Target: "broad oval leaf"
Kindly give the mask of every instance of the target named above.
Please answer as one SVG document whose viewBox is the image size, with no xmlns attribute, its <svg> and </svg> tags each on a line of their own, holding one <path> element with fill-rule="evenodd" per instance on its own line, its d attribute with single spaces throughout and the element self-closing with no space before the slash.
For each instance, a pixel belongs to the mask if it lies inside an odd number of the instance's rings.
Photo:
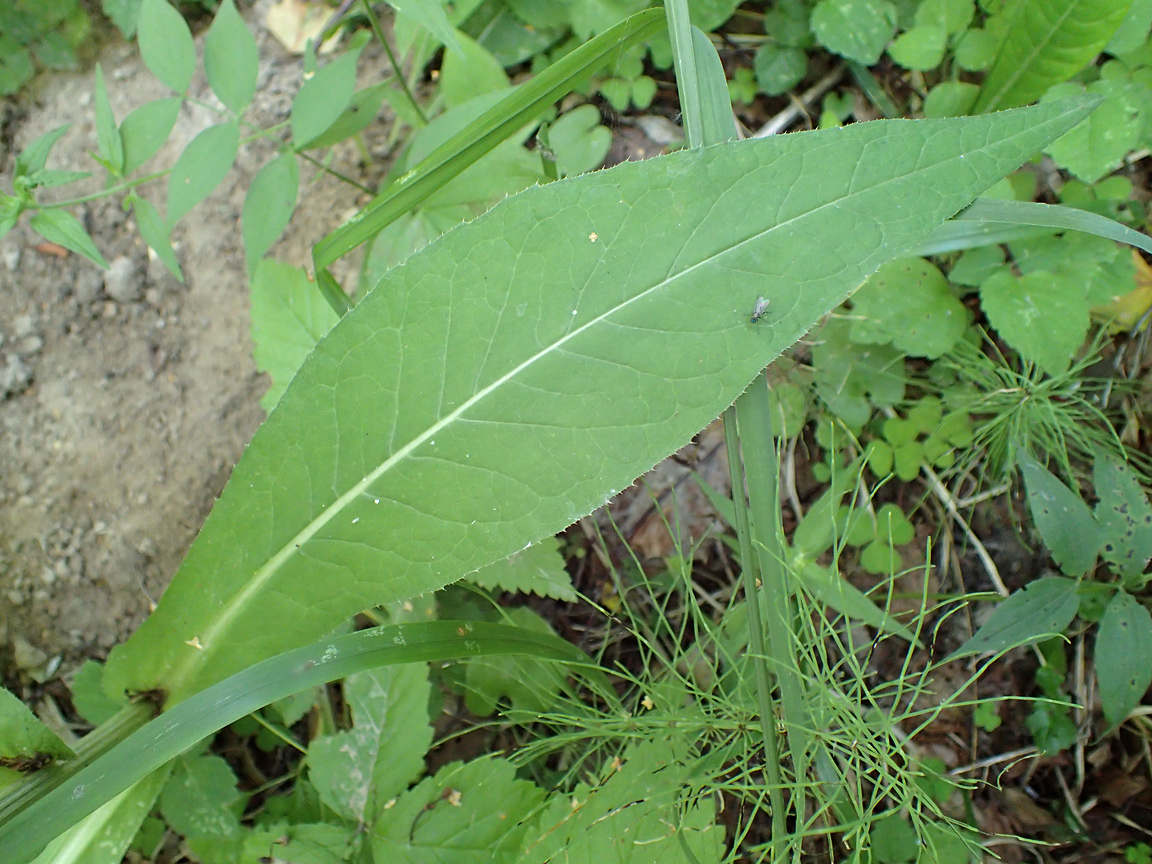
<svg viewBox="0 0 1152 864">
<path fill-rule="evenodd" d="M 1020 449 L 1017 460 L 1025 482 L 1029 507 L 1042 540 L 1063 572 L 1072 576 L 1081 576 L 1095 564 L 1101 541 L 1100 527 L 1091 511 L 1078 494 L 1069 488 L 1025 451 Z"/>
<path fill-rule="evenodd" d="M 149 70 L 163 83 L 178 93 L 184 93 L 188 88 L 195 70 L 195 50 L 191 33 L 185 20 L 176 9 L 165 0 L 143 0 L 140 10 L 137 28 L 137 38 L 142 59 Z"/>
<path fill-rule="evenodd" d="M 456 29 L 451 24 L 440 0 L 388 0 L 388 4 L 399 13 L 408 17 L 422 26 L 451 51 L 457 53 L 461 51 Z"/>
<path fill-rule="evenodd" d="M 431 244 L 385 277 L 316 347 L 249 448 L 158 609 L 108 663 L 105 683 L 111 690 L 165 688 L 175 701 L 267 655 L 326 631 L 363 607 L 428 592 L 559 530 L 598 506 L 696 433 L 735 399 L 753 376 L 882 263 L 923 239 L 931 229 L 1082 116 L 1088 103 L 1077 101 L 976 118 L 871 123 L 684 152 L 529 189 Z M 758 296 L 771 299 L 772 319 L 751 325 L 747 315 Z"/>
<path fill-rule="evenodd" d="M 167 224 L 170 229 L 197 204 L 206 198 L 223 179 L 231 167 L 236 155 L 239 139 L 239 129 L 235 120 L 209 127 L 198 134 L 184 149 L 173 168 L 169 178 L 167 193 Z"/>
<path fill-rule="evenodd" d="M 311 142 L 331 127 L 339 118 L 349 104 L 354 94 L 356 79 L 356 68 L 362 45 L 358 48 L 350 50 L 331 61 L 305 81 L 294 99 L 290 114 L 290 125 L 293 141 L 299 149 L 304 149 L 313 146 Z"/>
<path fill-rule="evenodd" d="M 1002 651 L 1046 637 L 1062 633 L 1075 617 L 1079 604 L 1075 580 L 1057 577 L 1046 577 L 1034 581 L 1002 601 L 982 627 L 962 646 L 950 655 L 948 661 L 968 655 Z"/>
<path fill-rule="evenodd" d="M 1146 608 L 1125 591 L 1120 590 L 1112 599 L 1101 621 L 1096 641 L 1095 662 L 1105 720 L 1111 729 L 1119 725 L 1140 702 L 1152 682 L 1152 617 Z"/>
<path fill-rule="evenodd" d="M 1125 17 L 1131 0 L 1022 0 L 1006 7 L 1005 33 L 992 68 L 985 79 L 973 111 L 982 112 L 1026 104 L 1040 97 L 1049 87 L 1063 82 L 1082 69 L 1105 46 Z"/>
<path fill-rule="evenodd" d="M 183 101 L 183 97 L 170 97 L 143 104 L 130 113 L 121 124 L 120 133 L 123 143 L 124 158 L 123 171 L 125 175 L 130 174 L 150 159 L 166 141 L 174 125 Z"/>
<path fill-rule="evenodd" d="M 232 0 L 223 0 L 204 40 L 204 63 L 206 76 L 213 91 L 225 106 L 238 116 L 243 113 L 254 95 L 258 70 L 258 52 L 255 40 L 237 11 Z"/>
<path fill-rule="evenodd" d="M 255 271 L 256 265 L 281 234 L 290 220 L 295 209 L 298 192 L 298 168 L 295 153 L 287 152 L 279 155 L 263 166 L 253 180 L 245 197 L 242 213 L 242 228 L 247 266 L 250 275 Z"/>
</svg>

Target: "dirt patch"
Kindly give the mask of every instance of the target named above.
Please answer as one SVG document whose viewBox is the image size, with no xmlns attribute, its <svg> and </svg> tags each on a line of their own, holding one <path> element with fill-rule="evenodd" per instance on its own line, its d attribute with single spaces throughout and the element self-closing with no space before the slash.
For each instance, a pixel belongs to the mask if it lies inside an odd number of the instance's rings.
<svg viewBox="0 0 1152 864">
<path fill-rule="evenodd" d="M 60 257 L 27 227 L 27 218 L 0 242 L 0 636 L 14 651 L 16 664 L 34 676 L 62 657 L 66 667 L 83 657 L 99 655 L 131 633 L 163 591 L 264 414 L 258 402 L 268 383 L 252 362 L 246 274 L 239 225 L 244 195 L 253 176 L 274 151 L 269 141 L 242 144 L 235 168 L 219 189 L 176 228 L 173 239 L 186 281 L 180 285 L 147 250 L 118 196 L 73 207 L 113 269 L 107 273 L 76 255 Z M 8 150 L 0 150 L 1 183 L 9 190 L 15 153 L 46 131 L 71 123 L 48 162 L 51 168 L 94 171 L 94 177 L 62 191 L 61 200 L 100 191 L 104 174 L 87 154 L 96 148 L 92 104 L 93 74 L 48 75 L 3 112 Z M 362 203 L 356 191 L 328 176 L 302 171 L 302 204 L 287 235 L 273 252 L 279 259 L 304 265 L 312 245 Z M 246 118 L 263 129 L 285 120 L 300 79 L 300 64 L 258 27 L 268 2 L 259 2 L 248 17 L 260 45 L 261 67 L 256 99 Z M 133 44 L 107 46 L 99 55 L 117 119 L 145 101 L 170 95 L 144 68 Z M 220 117 L 207 107 L 186 102 L 169 142 L 147 169 L 170 166 L 187 142 Z M 358 177 L 364 173 L 354 146 L 336 151 L 331 167 Z M 378 80 L 383 61 L 367 52 L 360 65 L 363 78 Z M 201 75 L 191 89 L 195 100 L 217 105 Z M 164 180 L 143 187 L 144 195 L 163 209 Z M 354 284 L 354 259 L 334 274 L 347 285 Z"/>
</svg>

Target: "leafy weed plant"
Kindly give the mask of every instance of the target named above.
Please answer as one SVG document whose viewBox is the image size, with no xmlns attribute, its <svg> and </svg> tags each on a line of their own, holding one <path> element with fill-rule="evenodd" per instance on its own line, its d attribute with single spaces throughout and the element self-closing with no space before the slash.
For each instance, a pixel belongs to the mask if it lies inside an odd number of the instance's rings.
<svg viewBox="0 0 1152 864">
<path fill-rule="evenodd" d="M 95 104 L 98 159 L 135 211 L 143 238 L 178 275 L 169 232 L 225 177 L 243 134 L 288 134 L 247 194 L 244 227 L 260 352 L 276 383 L 269 414 L 156 612 L 92 679 L 87 701 L 107 718 L 73 750 L 5 699 L 4 760 L 12 783 L 0 805 L 0 858 L 70 860 L 95 848 L 119 857 L 157 806 L 201 860 L 421 860 L 482 850 L 494 860 L 770 860 L 821 843 L 868 861 L 919 860 L 963 860 L 975 835 L 950 807 L 951 786 L 912 743 L 957 695 L 931 694 L 929 667 L 913 672 L 931 609 L 900 621 L 816 558 L 866 534 L 875 569 L 894 579 L 904 517 L 855 495 L 861 463 L 829 467 L 830 488 L 787 543 L 781 532 L 773 412 L 762 369 L 865 283 L 826 328 L 813 360 L 817 394 L 853 436 L 880 411 L 903 408 L 909 361 L 938 362 L 970 333 L 961 288 L 977 286 L 986 318 L 1022 357 L 1055 378 L 1075 360 L 1096 300 L 1111 302 L 1120 257 L 1098 245 L 1085 282 L 1066 275 L 1079 240 L 1028 245 L 1028 236 L 1079 229 L 1148 246 L 1146 238 L 1095 213 L 989 199 L 945 222 L 1042 148 L 1085 182 L 1123 157 L 1108 152 L 1086 167 L 1075 160 L 1093 108 L 1143 93 L 1141 46 L 1111 45 L 1114 61 L 1084 73 L 1091 96 L 1056 98 L 1124 20 L 1113 6 L 1080 10 L 1092 37 L 1068 51 L 1066 28 L 1038 32 L 1031 1 L 1003 13 L 925 0 L 905 22 L 887 0 L 782 4 L 763 20 L 791 63 L 816 44 L 844 58 L 863 89 L 879 101 L 884 92 L 866 68 L 883 51 L 913 71 L 950 51 L 989 71 L 982 86 L 952 92 L 948 109 L 923 114 L 1042 104 L 990 115 L 853 125 L 761 141 L 737 142 L 723 69 L 709 37 L 691 26 L 685 2 L 606 21 L 579 3 L 533 24 L 530 4 L 510 3 L 513 36 L 543 29 L 533 48 L 540 74 L 511 89 L 500 59 L 435 3 L 414 4 L 404 43 L 417 66 L 444 44 L 438 99 L 447 110 L 431 120 L 404 75 L 355 90 L 361 35 L 324 66 L 312 53 L 285 130 L 249 130 L 243 118 L 256 82 L 255 43 L 231 2 L 225 0 L 205 38 L 204 71 L 223 108 L 220 122 L 195 138 L 169 171 L 135 176 L 166 139 L 197 65 L 188 27 L 164 0 L 143 0 L 137 29 L 145 65 L 176 94 L 114 120 L 98 69 Z M 730 507 L 741 565 L 741 595 L 719 614 L 701 609 L 684 568 L 671 591 L 617 592 L 643 671 L 603 668 L 520 609 L 495 622 L 477 604 L 449 603 L 458 620 L 433 620 L 422 597 L 458 580 L 566 594 L 555 550 L 533 546 L 597 507 L 723 411 L 735 492 Z M 361 132 L 387 98 L 415 130 L 400 166 L 364 211 L 315 246 L 313 276 L 262 260 L 297 205 L 298 159 Z M 217 729 L 258 712 L 263 730 L 284 736 L 301 706 L 282 701 L 344 677 L 349 715 L 340 723 L 330 702 L 290 794 L 242 823 L 243 802 L 227 763 L 194 747 Z M 674 62 L 689 151 L 576 177 L 603 157 L 594 117 L 554 118 L 553 103 L 607 67 L 599 92 L 622 105 L 651 98 L 634 53 L 646 41 L 653 64 Z M 505 699 L 514 717 L 559 728 L 520 751 L 425 770 L 430 662 L 468 661 L 441 676 L 482 714 Z M 46 167 L 58 129 L 21 153 L 0 232 L 32 210 L 31 228 L 102 265 L 102 257 L 66 206 L 42 204 L 36 192 L 77 179 Z M 1016 280 L 1047 290 L 1051 275 L 1071 316 L 1071 336 L 1037 347 L 997 312 Z M 859 621 L 910 645 L 899 676 L 871 684 Z M 367 242 L 369 291 L 354 304 L 327 269 L 343 254 Z M 1013 258 L 972 260 L 966 284 L 920 256 L 1005 244 Z M 1035 638 L 1037 627 L 984 628 L 961 653 L 1001 650 Z M 293 346 L 263 312 L 306 298 Z M 1031 591 L 1053 592 L 1048 632 L 1061 633 L 1072 589 L 1043 580 Z M 1132 555 L 1108 610 L 1140 609 Z M 166 215 L 133 190 L 168 175 Z M 742 808 L 731 836 L 716 824 L 718 797 Z M 377 628 L 345 634 L 352 615 L 380 607 Z M 893 422 L 883 438 L 899 448 L 922 443 Z M 551 121 L 538 152 L 523 146 L 542 119 Z M 721 22 L 736 6 L 722 2 L 708 12 Z M 578 678 L 536 664 L 561 660 Z M 829 127 L 848 115 L 829 101 Z M 524 189 L 461 226 L 505 193 Z M 944 338 L 905 340 L 905 330 Z"/>
</svg>

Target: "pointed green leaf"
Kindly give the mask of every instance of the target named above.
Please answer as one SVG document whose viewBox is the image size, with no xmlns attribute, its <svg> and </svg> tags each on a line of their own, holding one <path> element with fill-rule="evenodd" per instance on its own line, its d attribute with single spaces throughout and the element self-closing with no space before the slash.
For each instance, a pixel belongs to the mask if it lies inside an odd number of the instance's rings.
<svg viewBox="0 0 1152 864">
<path fill-rule="evenodd" d="M 343 691 L 352 711 L 353 729 L 315 739 L 308 748 L 309 777 L 323 801 L 343 818 L 368 825 L 384 804 L 404 791 L 424 770 L 424 756 L 432 742 L 433 731 L 427 717 L 430 692 L 427 663 L 383 667 L 359 673 L 346 679 Z"/>
<path fill-rule="evenodd" d="M 204 41 L 204 66 L 209 85 L 222 103 L 238 116 L 242 114 L 250 102 L 255 91 L 258 69 L 258 52 L 255 40 L 237 11 L 232 0 L 222 0 Z"/>
<path fill-rule="evenodd" d="M 322 337 L 336 324 L 338 317 L 303 270 L 271 259 L 264 259 L 258 263 L 251 281 L 251 315 L 254 358 L 258 369 L 269 374 L 273 384 L 261 401 L 261 405 L 268 413 L 276 405 L 301 364 Z"/>
<path fill-rule="evenodd" d="M 167 688 L 177 700 L 262 657 L 327 630 L 363 607 L 430 591 L 559 530 L 598 506 L 716 417 L 764 365 L 803 334 L 880 264 L 920 240 L 937 224 L 1084 114 L 1083 102 L 973 118 L 864 124 L 685 152 L 529 189 L 436 241 L 388 274 L 316 347 L 246 453 L 155 614 L 108 662 L 108 687 Z M 772 320 L 750 325 L 748 311 L 758 295 L 772 299 Z"/>
<path fill-rule="evenodd" d="M 251 183 L 245 197 L 241 220 L 247 266 L 250 277 L 254 272 L 257 264 L 287 226 L 295 209 L 298 191 L 298 168 L 295 153 L 285 151 L 263 166 Z"/>
<path fill-rule="evenodd" d="M 506 89 L 510 83 L 503 67 L 490 52 L 466 34 L 459 34 L 459 49 L 445 53 L 439 80 L 440 93 L 447 107 L 451 108 L 462 104 L 479 95 Z"/>
<path fill-rule="evenodd" d="M 399 13 L 408 17 L 426 29 L 452 52 L 458 53 L 462 51 L 457 36 L 457 32 L 451 24 L 440 0 L 388 0 L 388 4 Z"/>
<path fill-rule="evenodd" d="M 66 759 L 74 756 L 72 749 L 35 716 L 29 708 L 8 690 L 0 688 L 0 767 L 23 772 L 38 770 L 54 759 Z"/>
<path fill-rule="evenodd" d="M 239 128 L 235 120 L 209 127 L 198 134 L 185 148 L 172 169 L 169 179 L 167 194 L 167 224 L 170 229 L 197 204 L 206 198 L 226 176 L 236 156 L 239 138 Z"/>
<path fill-rule="evenodd" d="M 566 569 L 559 542 L 555 537 L 549 537 L 500 561 L 495 562 L 466 576 L 467 581 L 488 589 L 513 592 L 534 593 L 541 597 L 550 597 L 567 602 L 574 602 L 578 599 L 571 578 Z"/>
<path fill-rule="evenodd" d="M 42 135 L 32 142 L 19 153 L 16 159 L 15 170 L 15 177 L 24 177 L 44 169 L 48 157 L 52 148 L 62 135 L 70 128 L 70 124 L 65 124 Z"/>
<path fill-rule="evenodd" d="M 1101 621 L 1096 641 L 1095 663 L 1104 715 L 1110 729 L 1118 726 L 1141 701 L 1152 682 L 1152 617 L 1146 608 L 1125 591 L 1120 589 L 1112 599 Z"/>
<path fill-rule="evenodd" d="M 180 282 L 184 282 L 181 270 L 170 241 L 170 231 L 164 219 L 150 202 L 138 196 L 132 196 L 132 204 L 141 236 L 149 247 L 154 250 L 164 265 Z"/>
<path fill-rule="evenodd" d="M 1026 485 L 1029 508 L 1042 540 L 1063 572 L 1071 576 L 1081 576 L 1095 564 L 1101 543 L 1101 531 L 1095 517 L 1079 495 L 1069 488 L 1021 448 L 1016 457 Z"/>
<path fill-rule="evenodd" d="M 356 91 L 344 111 L 326 131 L 308 143 L 308 149 L 328 147 L 352 137 L 366 128 L 375 120 L 393 82 L 387 80 Z"/>
<path fill-rule="evenodd" d="M 163 83 L 176 92 L 183 93 L 188 89 L 195 70 L 195 49 L 190 30 L 180 13 L 165 0 L 143 0 L 140 10 L 137 27 L 137 39 L 142 59 L 149 70 Z"/>
<path fill-rule="evenodd" d="M 94 105 L 98 150 L 99 154 L 105 165 L 112 174 L 118 175 L 122 172 L 124 161 L 124 149 L 111 107 L 105 85 L 101 66 L 97 62 L 95 74 L 95 98 Z"/>
<path fill-rule="evenodd" d="M 363 45 L 357 48 L 350 50 L 326 64 L 305 81 L 294 98 L 290 114 L 290 125 L 293 141 L 300 150 L 314 146 L 310 143 L 331 127 L 339 118 L 351 101 L 355 90 L 357 62 Z"/>
<path fill-rule="evenodd" d="M 1131 0 L 1021 0 L 1005 6 L 1002 39 L 994 65 L 986 77 L 974 108 L 974 112 L 985 112 L 1027 104 L 1037 99 L 1050 87 L 1066 80 L 1079 71 L 1101 51 L 1125 17 Z"/>
<path fill-rule="evenodd" d="M 128 175 L 152 158 L 168 138 L 174 125 L 183 101 L 183 97 L 170 97 L 143 104 L 133 111 L 122 122 L 119 130 L 123 143 L 124 155 L 123 174 Z"/>
<path fill-rule="evenodd" d="M 1003 651 L 1010 648 L 1034 642 L 1042 638 L 1062 634 L 1075 617 L 1078 606 L 1075 580 L 1056 577 L 1046 577 L 1034 581 L 1002 601 L 982 627 L 962 646 L 950 655 L 948 661 L 969 655 Z"/>
<path fill-rule="evenodd" d="M 1152 507 L 1132 469 L 1111 455 L 1098 450 L 1095 456 L 1093 482 L 1097 496 L 1096 517 L 1101 526 L 1102 538 L 1101 556 L 1127 580 L 1139 580 L 1152 554 Z"/>
<path fill-rule="evenodd" d="M 104 269 L 109 266 L 80 222 L 68 212 L 61 209 L 45 209 L 37 212 L 30 220 L 31 227 L 45 238 L 85 257 Z"/>
</svg>

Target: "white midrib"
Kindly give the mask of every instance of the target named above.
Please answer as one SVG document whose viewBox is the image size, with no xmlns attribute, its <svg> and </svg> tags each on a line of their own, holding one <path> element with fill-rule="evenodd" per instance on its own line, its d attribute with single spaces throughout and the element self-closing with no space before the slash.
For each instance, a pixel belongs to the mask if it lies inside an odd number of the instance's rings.
<svg viewBox="0 0 1152 864">
<path fill-rule="evenodd" d="M 768 228 L 693 264 L 595 317 L 539 351 L 476 393 L 397 451 L 335 501 L 262 565 L 236 594 L 224 606 L 205 630 L 195 635 L 201 648 L 192 647 L 170 681 L 172 689 L 181 689 L 187 676 L 215 652 L 221 638 L 236 619 L 292 555 L 392 468 L 492 393 L 538 361 L 623 309 L 743 246 L 762 239 L 775 231 L 827 209 L 834 208 L 855 196 L 880 189 L 890 183 L 906 181 L 920 173 L 937 170 L 943 165 L 960 158 L 958 154 L 948 160 L 905 174 L 890 178 L 865 190 L 859 190 L 821 205 Z M 1000 140 L 999 145 L 1007 144 L 1015 135 Z M 1028 134 L 1032 129 L 1023 129 L 1018 135 Z"/>
</svg>

